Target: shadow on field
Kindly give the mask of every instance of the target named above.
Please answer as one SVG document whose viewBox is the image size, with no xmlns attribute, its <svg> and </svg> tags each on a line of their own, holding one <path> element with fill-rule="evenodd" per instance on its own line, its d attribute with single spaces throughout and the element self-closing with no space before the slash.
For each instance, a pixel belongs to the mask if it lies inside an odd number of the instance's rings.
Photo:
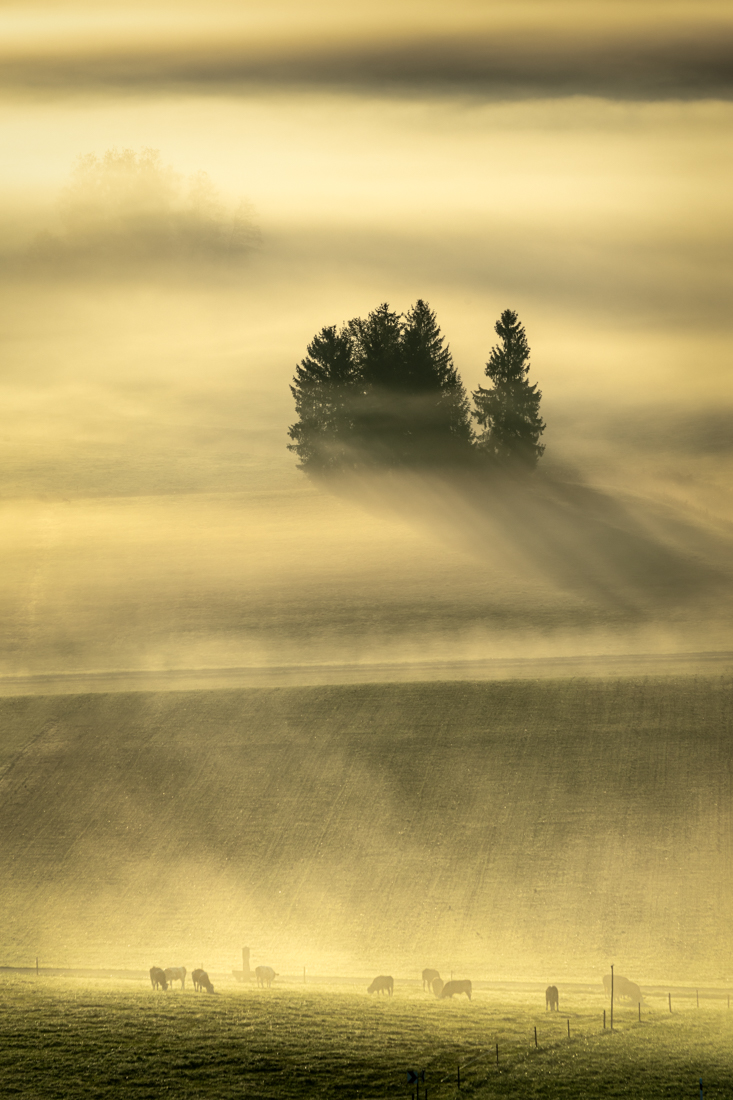
<svg viewBox="0 0 733 1100">
<path fill-rule="evenodd" d="M 580 596 L 601 607 L 627 611 L 633 617 L 730 594 L 733 530 L 726 525 L 702 524 L 700 516 L 682 512 L 681 507 L 643 497 L 593 488 L 579 477 L 565 478 L 547 470 L 528 475 L 505 472 L 490 475 L 464 471 L 453 476 L 402 473 L 372 477 L 358 476 L 327 483 L 329 488 L 372 509 L 393 511 L 468 552 L 489 569 Z"/>
</svg>

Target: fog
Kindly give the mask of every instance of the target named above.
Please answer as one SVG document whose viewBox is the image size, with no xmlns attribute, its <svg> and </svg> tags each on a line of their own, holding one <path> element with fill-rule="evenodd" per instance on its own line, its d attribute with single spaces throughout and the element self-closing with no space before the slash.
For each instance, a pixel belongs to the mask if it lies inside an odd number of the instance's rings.
<svg viewBox="0 0 733 1100">
<path fill-rule="evenodd" d="M 4 192 L 2 433 L 4 537 L 2 670 L 6 673 L 125 668 L 176 668 L 485 656 L 694 650 L 729 647 L 731 464 L 729 341 L 729 105 L 723 101 L 623 102 L 585 96 L 496 103 L 487 99 L 326 91 L 157 94 L 140 87 L 133 98 L 104 94 L 7 99 L 0 120 L 11 161 Z M 480 383 L 501 308 L 517 309 L 532 348 L 531 380 L 541 385 L 547 452 L 531 488 L 518 490 L 437 480 L 321 486 L 308 482 L 285 447 L 294 411 L 288 384 L 311 336 L 323 326 L 365 314 L 383 300 L 404 311 L 420 296 L 434 308 L 467 389 Z"/>
<path fill-rule="evenodd" d="M 181 688 L 208 670 L 319 668 L 320 683 L 389 678 L 385 669 L 419 664 L 421 678 L 444 676 L 446 665 L 495 659 L 625 658 L 733 651 L 733 378 L 730 367 L 732 113 L 729 10 L 718 4 L 462 4 L 293 5 L 5 7 L 0 130 L 6 168 L 0 188 L 0 523 L 0 691 L 12 695 L 20 677 L 98 674 L 194 672 L 154 683 Z M 664 695 L 626 699 L 627 726 L 647 707 L 633 799 L 603 721 L 572 696 L 548 728 L 539 687 L 526 725 L 519 691 L 506 724 L 491 726 L 496 754 L 527 733 L 527 782 L 550 783 L 533 754 L 541 739 L 555 785 L 548 828 L 540 798 L 510 826 L 485 813 L 487 782 L 505 810 L 511 785 L 485 756 L 485 696 L 471 702 L 470 762 L 419 693 L 337 703 L 250 696 L 245 740 L 239 699 L 151 697 L 104 697 L 63 705 L 4 701 L 23 738 L 30 729 L 51 762 L 45 773 L 7 753 L 5 828 L 28 875 L 5 893 L 14 924 L 5 948 L 104 960 L 115 927 L 139 966 L 156 945 L 206 943 L 226 968 L 242 927 L 292 965 L 369 966 L 373 944 L 393 945 L 403 967 L 421 944 L 446 942 L 468 966 L 487 956 L 478 936 L 501 924 L 506 975 L 531 955 L 540 921 L 547 965 L 601 966 L 622 945 L 630 906 L 644 894 L 638 959 L 685 958 L 704 917 L 711 930 L 699 956 L 714 977 L 727 897 L 724 733 L 701 765 L 693 751 L 698 701 L 669 733 L 674 768 L 655 739 Z M 482 383 L 500 311 L 516 309 L 532 350 L 530 380 L 541 388 L 546 452 L 531 478 L 412 472 L 309 481 L 286 446 L 295 411 L 289 383 L 314 334 L 387 303 L 403 312 L 422 298 L 434 309 L 467 391 Z M 564 729 L 579 762 L 591 724 L 604 758 L 585 778 L 586 849 L 574 848 L 563 757 L 552 734 Z M 36 845 L 38 808 L 55 789 L 55 752 L 79 794 L 53 803 L 67 852 Z M 429 856 L 416 809 L 448 851 L 418 917 L 413 881 Z M 80 885 L 99 845 L 103 821 L 120 866 L 108 882 Z M 446 770 L 436 779 L 410 744 L 430 718 Z M 50 909 L 35 902 L 51 851 L 62 914 L 52 935 Z M 385 895 L 401 898 L 387 920 L 367 884 L 393 834 L 403 838 L 379 870 Z M 301 795 L 311 852 L 277 785 L 286 766 Z M 330 705 L 360 752 L 372 753 L 362 776 L 328 726 Z M 170 748 L 180 733 L 189 822 L 168 776 Z M 140 746 L 155 733 L 156 790 L 128 730 L 128 707 Z M 206 805 L 198 803 L 201 728 L 217 729 L 206 763 Z M 109 776 L 138 775 L 107 816 Z M 317 858 L 327 831 L 333 879 L 346 884 L 336 897 Z M 95 752 L 110 767 L 89 787 L 82 764 Z M 330 811 L 351 782 L 352 825 Z M 251 844 L 269 877 L 246 886 Z M 265 828 L 277 802 L 290 848 Z M 601 685 L 597 714 L 615 715 L 613 686 Z M 163 865 L 171 886 L 157 909 L 152 887 Z M 461 857 L 461 916 L 447 909 Z M 112 729 L 121 755 L 110 758 L 96 731 Z M 202 891 L 184 902 L 174 888 L 199 876 Z M 486 840 L 478 856 L 467 839 L 480 817 Z M 382 762 L 393 746 L 403 768 L 399 783 Z M 386 827 L 373 806 L 372 782 L 389 810 Z M 240 775 L 257 788 L 260 801 L 241 799 Z M 546 879 L 558 859 L 573 887 Z M 716 798 L 691 797 L 715 774 Z M 315 778 L 300 776 L 295 741 Z M 664 773 L 664 800 L 646 799 Z M 383 740 L 362 740 L 367 719 Z M 476 800 L 460 807 L 465 778 Z"/>
</svg>

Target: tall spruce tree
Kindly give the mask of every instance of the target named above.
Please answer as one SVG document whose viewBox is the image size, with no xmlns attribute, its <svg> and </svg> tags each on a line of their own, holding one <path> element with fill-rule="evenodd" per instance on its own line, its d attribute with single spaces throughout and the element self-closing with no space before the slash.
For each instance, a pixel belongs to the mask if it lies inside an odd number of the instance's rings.
<svg viewBox="0 0 733 1100">
<path fill-rule="evenodd" d="M 534 468 L 546 448 L 538 442 L 546 426 L 538 413 L 542 394 L 536 384 L 530 385 L 528 379 L 530 351 L 523 326 L 519 322 L 515 311 L 504 310 L 494 329 L 502 342 L 492 348 L 485 372 L 494 385 L 491 389 L 479 386 L 473 394 L 475 409 L 473 415 L 482 429 L 476 440 L 476 449 L 499 465 Z"/>
<path fill-rule="evenodd" d="M 355 364 L 361 391 L 353 426 L 353 440 L 365 464 L 393 465 L 399 462 L 403 449 L 403 428 L 401 412 L 402 340 L 401 316 L 390 309 L 388 303 L 382 303 L 365 318 L 353 318 L 346 327 L 353 341 Z"/>
<path fill-rule="evenodd" d="M 293 441 L 287 448 L 298 456 L 300 468 L 309 473 L 326 473 L 345 469 L 358 464 L 354 446 L 355 406 L 358 402 L 359 388 L 358 372 L 355 365 L 353 340 L 348 330 L 330 326 L 322 329 L 307 347 L 307 355 L 297 367 L 291 390 L 299 420 L 289 428 L 288 435 Z"/>
<path fill-rule="evenodd" d="M 299 455 L 301 469 L 316 474 L 362 466 L 434 465 L 466 458 L 473 450 L 469 403 L 434 314 L 421 299 L 402 317 L 383 303 L 365 318 L 354 318 L 341 329 L 325 328 L 308 347 L 308 355 L 297 368 L 292 390 L 300 420 L 289 429 L 290 449 Z"/>
<path fill-rule="evenodd" d="M 406 410 L 409 423 L 410 450 L 414 461 L 422 463 L 441 463 L 464 459 L 471 453 L 473 440 L 469 401 L 437 322 L 436 315 L 423 300 L 418 300 L 405 316 L 402 338 L 402 372 L 408 397 Z"/>
</svg>

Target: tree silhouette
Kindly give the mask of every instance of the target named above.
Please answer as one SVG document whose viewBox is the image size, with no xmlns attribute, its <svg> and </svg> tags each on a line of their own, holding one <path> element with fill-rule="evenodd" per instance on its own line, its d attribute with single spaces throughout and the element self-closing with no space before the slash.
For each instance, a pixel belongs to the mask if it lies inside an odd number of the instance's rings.
<svg viewBox="0 0 733 1100">
<path fill-rule="evenodd" d="M 445 461 L 463 458 L 470 452 L 473 442 L 470 409 L 466 393 L 453 363 L 449 348 L 445 346 L 435 314 L 423 300 L 419 300 L 406 314 L 402 340 L 402 357 L 405 385 L 410 396 L 409 416 L 413 452 L 419 461 Z"/>
<path fill-rule="evenodd" d="M 292 388 L 299 420 L 289 429 L 290 449 L 298 455 L 301 469 L 316 475 L 362 466 L 401 466 L 432 465 L 463 460 L 472 454 L 472 433 L 468 400 L 433 312 L 421 299 L 402 317 L 383 303 L 365 318 L 354 318 L 339 330 L 326 327 L 308 347 L 308 355 L 298 367 Z"/>
<path fill-rule="evenodd" d="M 534 468 L 546 448 L 538 441 L 546 426 L 539 415 L 541 392 L 528 382 L 530 348 L 527 343 L 525 331 L 513 310 L 504 310 L 494 328 L 502 343 L 492 348 L 485 372 L 494 385 L 489 389 L 479 386 L 472 396 L 476 407 L 473 415 L 483 430 L 477 437 L 476 446 L 478 451 L 500 465 Z"/>
<path fill-rule="evenodd" d="M 358 381 L 354 358 L 353 339 L 348 329 L 337 330 L 335 325 L 323 329 L 307 347 L 307 355 L 297 367 L 291 390 L 295 399 L 298 422 L 289 429 L 288 435 L 293 441 L 287 448 L 298 455 L 300 468 L 309 472 L 324 472 L 342 470 L 356 464 L 354 422 L 358 391 Z"/>
</svg>

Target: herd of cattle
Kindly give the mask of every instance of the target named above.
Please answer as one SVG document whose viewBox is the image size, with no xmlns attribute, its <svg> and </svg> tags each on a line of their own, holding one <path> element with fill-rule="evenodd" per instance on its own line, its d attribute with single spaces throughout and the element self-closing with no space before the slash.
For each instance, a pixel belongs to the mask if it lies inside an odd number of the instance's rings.
<svg viewBox="0 0 733 1100">
<path fill-rule="evenodd" d="M 422 987 L 441 1000 L 465 993 L 470 1001 L 472 997 L 472 983 L 468 979 L 443 981 L 438 971 L 427 967 L 422 972 Z M 603 977 L 605 996 L 628 1000 L 635 1004 L 643 1004 L 643 996 L 638 985 L 619 975 Z M 152 988 L 166 990 L 179 980 L 184 990 L 187 971 L 185 967 L 171 967 L 164 969 L 154 966 L 149 971 Z M 394 992 L 394 978 L 390 975 L 379 975 L 372 981 L 367 990 L 368 994 L 383 993 L 392 996 Z M 191 977 L 195 992 L 207 992 L 212 994 L 216 991 L 203 968 L 192 971 Z M 259 986 L 269 988 L 278 975 L 271 966 L 257 966 L 254 973 Z M 559 992 L 554 984 L 545 990 L 546 1010 L 559 1011 Z"/>
<path fill-rule="evenodd" d="M 149 972 L 152 988 L 155 990 L 159 988 L 166 991 L 177 981 L 181 981 L 181 989 L 185 989 L 185 982 L 187 971 L 185 967 L 171 967 L 164 969 L 153 965 Z M 192 971 L 191 977 L 195 992 L 207 992 L 213 994 L 215 991 L 207 973 L 201 968 Z M 255 970 L 255 975 L 259 986 L 269 988 L 277 975 L 273 968 L 266 966 L 258 966 Z"/>
</svg>

